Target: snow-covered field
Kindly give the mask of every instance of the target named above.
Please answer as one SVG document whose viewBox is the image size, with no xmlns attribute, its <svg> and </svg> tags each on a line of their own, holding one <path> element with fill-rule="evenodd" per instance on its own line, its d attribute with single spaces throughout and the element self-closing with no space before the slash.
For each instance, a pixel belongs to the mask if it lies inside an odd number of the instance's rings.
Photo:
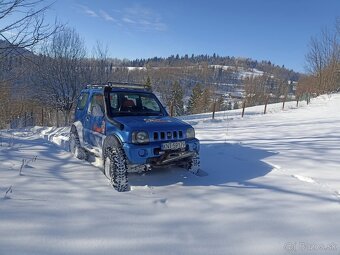
<svg viewBox="0 0 340 255">
<path fill-rule="evenodd" d="M 208 114 L 189 116 L 183 118 L 194 125 L 202 144 L 201 153 L 202 171 L 198 177 L 180 169 L 162 169 L 143 174 L 130 175 L 131 192 L 119 193 L 113 190 L 99 168 L 74 158 L 62 148 L 67 146 L 67 129 L 41 128 L 37 127 L 25 130 L 2 131 L 0 141 L 0 255 L 15 254 L 71 254 L 196 254 L 340 254 L 340 106 L 340 94 L 313 99 L 309 106 L 302 104 L 297 110 L 294 102 L 288 104 L 283 112 L 280 104 L 270 106 L 268 114 L 262 116 L 263 107 L 247 108 L 245 118 L 240 118 L 240 110 L 219 113 L 213 122 Z"/>
</svg>

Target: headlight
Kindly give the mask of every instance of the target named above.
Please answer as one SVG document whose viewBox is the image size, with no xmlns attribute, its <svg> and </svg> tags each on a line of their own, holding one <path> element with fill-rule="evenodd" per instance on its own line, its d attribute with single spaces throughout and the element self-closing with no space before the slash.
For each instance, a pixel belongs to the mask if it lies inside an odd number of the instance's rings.
<svg viewBox="0 0 340 255">
<path fill-rule="evenodd" d="M 139 144 L 144 144 L 149 142 L 149 136 L 147 132 L 143 131 L 139 131 L 137 132 L 133 132 L 132 135 L 132 143 Z"/>
<path fill-rule="evenodd" d="M 194 128 L 188 128 L 186 132 L 186 138 L 191 139 L 191 138 L 195 138 L 195 132 Z"/>
</svg>

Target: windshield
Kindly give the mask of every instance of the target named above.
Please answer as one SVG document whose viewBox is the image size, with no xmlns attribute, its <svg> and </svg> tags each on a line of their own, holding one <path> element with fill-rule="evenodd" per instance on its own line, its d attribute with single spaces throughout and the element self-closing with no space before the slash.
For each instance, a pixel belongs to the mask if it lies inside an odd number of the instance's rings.
<svg viewBox="0 0 340 255">
<path fill-rule="evenodd" d="M 110 105 L 109 113 L 111 117 L 118 116 L 163 116 L 162 107 L 159 102 L 153 94 L 136 92 L 110 92 L 110 100 L 109 98 Z"/>
</svg>

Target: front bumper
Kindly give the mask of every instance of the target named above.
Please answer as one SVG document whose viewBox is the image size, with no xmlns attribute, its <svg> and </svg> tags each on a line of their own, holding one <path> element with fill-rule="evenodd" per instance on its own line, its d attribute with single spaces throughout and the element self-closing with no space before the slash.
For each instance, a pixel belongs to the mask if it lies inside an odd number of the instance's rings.
<svg viewBox="0 0 340 255">
<path fill-rule="evenodd" d="M 200 145 L 198 139 L 194 138 L 195 139 L 185 140 L 186 144 L 186 148 L 180 151 L 161 151 L 161 144 L 167 142 L 171 142 L 173 141 L 154 142 L 144 145 L 139 145 L 127 143 L 123 144 L 123 148 L 126 154 L 128 160 L 130 164 L 154 164 L 157 162 L 158 165 L 172 163 L 177 160 L 182 160 L 182 159 L 199 153 Z M 177 153 L 178 155 L 173 157 L 173 159 L 164 156 Z"/>
</svg>

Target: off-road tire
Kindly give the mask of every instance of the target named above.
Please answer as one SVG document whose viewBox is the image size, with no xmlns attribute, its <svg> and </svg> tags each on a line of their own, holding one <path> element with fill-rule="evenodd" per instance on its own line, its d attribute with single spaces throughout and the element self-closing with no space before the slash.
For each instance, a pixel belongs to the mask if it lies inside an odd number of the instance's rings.
<svg viewBox="0 0 340 255">
<path fill-rule="evenodd" d="M 200 158 L 198 154 L 194 156 L 189 158 L 187 162 L 186 161 L 186 165 L 185 168 L 190 172 L 196 175 L 198 174 L 200 167 Z"/>
<path fill-rule="evenodd" d="M 112 185 L 118 192 L 122 192 L 130 190 L 129 189 L 127 171 L 127 161 L 125 153 L 123 149 L 119 146 L 115 148 L 106 148 L 104 156 L 104 172 L 107 177 L 110 181 Z"/>
<path fill-rule="evenodd" d="M 86 160 L 87 156 L 85 149 L 81 147 L 79 137 L 77 131 L 71 131 L 70 135 L 69 144 L 69 148 L 71 153 L 77 158 L 81 160 Z"/>
</svg>

